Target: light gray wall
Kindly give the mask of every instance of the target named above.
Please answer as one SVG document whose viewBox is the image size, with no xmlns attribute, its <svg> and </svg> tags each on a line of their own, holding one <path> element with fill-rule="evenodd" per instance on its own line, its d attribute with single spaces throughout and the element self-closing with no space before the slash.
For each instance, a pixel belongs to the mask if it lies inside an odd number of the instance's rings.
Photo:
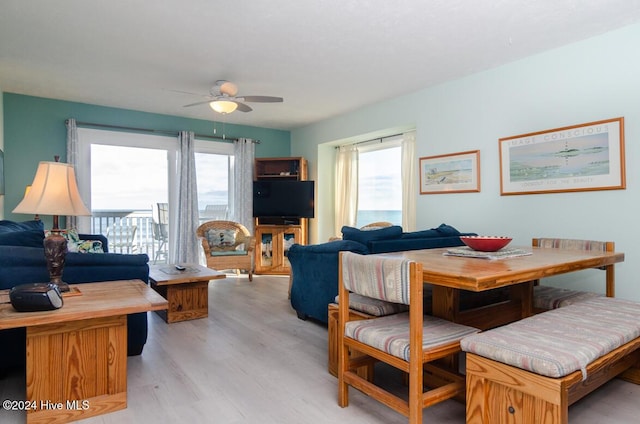
<svg viewBox="0 0 640 424">
<path fill-rule="evenodd" d="M 352 113 L 292 131 L 292 155 L 309 159 L 311 177 L 318 182 L 318 217 L 312 221 L 311 240 L 320 243 L 333 234 L 333 150 L 331 144 L 337 141 L 374 133 L 390 128 L 416 127 L 418 157 L 480 149 L 481 155 L 481 193 L 419 195 L 417 203 L 417 229 L 431 228 L 444 222 L 462 230 L 488 235 L 508 235 L 514 238 L 513 245 L 529 245 L 534 236 L 574 238 L 616 241 L 616 250 L 625 252 L 626 261 L 616 267 L 618 297 L 640 300 L 640 280 L 637 276 L 635 263 L 640 253 L 637 237 L 636 220 L 640 213 L 637 160 L 639 156 L 640 116 L 640 56 L 636 53 L 640 41 L 640 24 L 625 28 L 483 72 L 364 108 Z M 623 190 L 508 196 L 500 196 L 498 138 L 506 137 L 616 117 L 625 117 L 626 178 L 627 188 Z M 554 283 L 602 291 L 604 274 L 598 271 L 586 271 L 555 280 Z"/>
</svg>

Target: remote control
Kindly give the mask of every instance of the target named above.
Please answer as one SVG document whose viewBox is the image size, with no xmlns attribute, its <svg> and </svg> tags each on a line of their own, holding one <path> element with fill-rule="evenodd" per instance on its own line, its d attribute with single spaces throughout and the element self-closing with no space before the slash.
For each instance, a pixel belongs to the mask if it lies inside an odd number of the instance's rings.
<svg viewBox="0 0 640 424">
<path fill-rule="evenodd" d="M 175 269 L 181 271 L 183 271 L 187 269 L 183 266 L 179 265 L 175 265 Z"/>
</svg>

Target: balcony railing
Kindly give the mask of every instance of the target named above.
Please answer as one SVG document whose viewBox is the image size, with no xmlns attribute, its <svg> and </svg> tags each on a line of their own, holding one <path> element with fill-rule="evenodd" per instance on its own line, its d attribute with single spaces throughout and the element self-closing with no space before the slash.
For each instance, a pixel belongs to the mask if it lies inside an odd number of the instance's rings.
<svg viewBox="0 0 640 424">
<path fill-rule="evenodd" d="M 152 263 L 166 263 L 168 255 L 168 237 L 163 238 L 158 234 L 154 234 L 152 209 L 147 210 L 93 210 L 91 220 L 91 233 L 105 235 L 109 241 L 109 252 L 118 253 L 146 253 Z M 213 219 L 221 219 L 221 217 L 214 217 L 209 210 L 200 211 L 200 223 Z M 135 232 L 131 232 L 135 226 Z"/>
<path fill-rule="evenodd" d="M 109 251 L 115 253 L 145 253 L 150 257 L 151 261 L 166 262 L 167 240 L 163 243 L 159 237 L 154 237 L 152 211 L 153 210 L 92 210 L 91 233 L 105 235 L 109 241 Z"/>
</svg>

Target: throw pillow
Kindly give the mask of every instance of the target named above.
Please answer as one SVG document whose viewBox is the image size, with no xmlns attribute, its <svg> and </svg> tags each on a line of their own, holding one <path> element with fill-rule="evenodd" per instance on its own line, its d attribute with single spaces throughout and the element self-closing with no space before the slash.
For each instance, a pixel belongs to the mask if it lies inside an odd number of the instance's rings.
<svg viewBox="0 0 640 424">
<path fill-rule="evenodd" d="M 441 224 L 439 227 L 426 230 L 404 233 L 402 238 L 407 239 L 430 238 L 436 238 L 443 237 L 460 235 L 459 231 L 453 227 L 446 224 Z"/>
<path fill-rule="evenodd" d="M 349 240 L 358 242 L 366 245 L 369 241 L 393 239 L 400 238 L 402 235 L 402 226 L 391 226 L 369 231 L 364 231 L 353 227 L 343 226 L 342 229 L 343 240 Z"/>
<path fill-rule="evenodd" d="M 443 237 L 443 234 L 434 229 L 428 230 L 416 231 L 404 233 L 402 237 L 404 239 L 411 239 L 434 238 L 438 238 Z"/>
<path fill-rule="evenodd" d="M 236 229 L 212 229 L 207 231 L 207 239 L 211 248 L 227 248 L 234 245 L 236 242 Z"/>
<path fill-rule="evenodd" d="M 453 227 L 443 223 L 438 227 L 433 230 L 435 230 L 443 234 L 443 235 L 450 236 L 460 235 L 459 231 Z"/>
<path fill-rule="evenodd" d="M 44 230 L 44 225 L 42 221 L 38 220 L 34 220 L 21 222 L 17 222 L 8 220 L 0 220 L 0 233 L 12 232 L 13 231 Z"/>
<path fill-rule="evenodd" d="M 41 230 L 30 230 L 26 231 L 22 231 L 0 232 L 0 245 L 9 246 L 15 246 L 36 247 L 43 248 L 44 232 Z"/>
<path fill-rule="evenodd" d="M 102 241 L 98 240 L 81 240 L 77 243 L 69 243 L 67 246 L 74 245 L 75 252 L 82 253 L 104 253 L 103 244 L 102 246 Z M 69 249 L 70 252 L 73 251 Z"/>
<path fill-rule="evenodd" d="M 80 239 L 79 235 L 76 229 L 65 229 L 67 230 L 62 230 L 61 235 L 67 239 L 67 248 L 68 252 L 77 253 L 104 253 L 102 241 L 98 240 L 84 240 Z M 51 232 L 51 230 L 44 231 L 47 237 Z"/>
</svg>

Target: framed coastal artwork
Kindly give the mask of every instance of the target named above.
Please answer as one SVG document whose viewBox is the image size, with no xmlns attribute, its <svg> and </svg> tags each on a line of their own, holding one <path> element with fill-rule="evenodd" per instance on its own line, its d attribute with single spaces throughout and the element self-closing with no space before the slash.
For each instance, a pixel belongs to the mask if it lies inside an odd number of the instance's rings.
<svg viewBox="0 0 640 424">
<path fill-rule="evenodd" d="M 420 180 L 420 194 L 438 194 L 472 192 L 480 192 L 480 152 L 478 150 L 464 152 L 419 158 Z"/>
<path fill-rule="evenodd" d="M 499 139 L 500 169 L 500 181 L 501 195 L 531 194 L 620 189 L 625 189 L 624 118 L 616 118 L 509 137 Z"/>
</svg>

